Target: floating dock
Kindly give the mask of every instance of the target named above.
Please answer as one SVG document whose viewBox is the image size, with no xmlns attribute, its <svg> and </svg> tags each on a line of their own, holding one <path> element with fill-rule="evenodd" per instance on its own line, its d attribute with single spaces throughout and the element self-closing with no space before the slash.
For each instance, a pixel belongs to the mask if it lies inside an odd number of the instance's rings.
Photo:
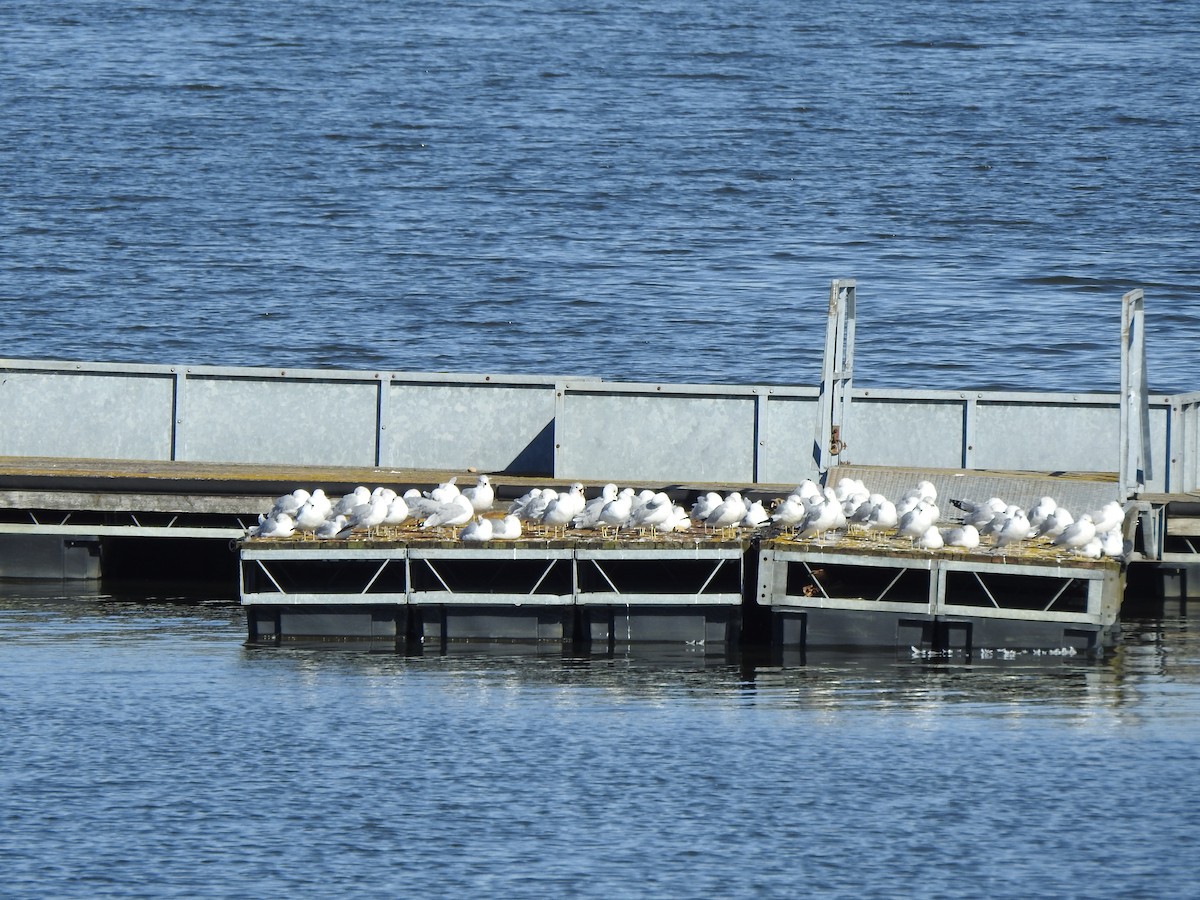
<svg viewBox="0 0 1200 900">
<path fill-rule="evenodd" d="M 252 641 L 308 640 L 331 637 L 432 644 L 465 641 L 550 641 L 606 647 L 618 643 L 650 641 L 735 645 L 739 638 L 749 540 L 726 540 L 715 536 L 616 540 L 594 539 L 546 540 L 534 538 L 472 546 L 411 532 L 399 540 L 313 541 L 248 541 L 242 547 L 240 565 L 241 595 Z"/>
<path fill-rule="evenodd" d="M 428 643 L 485 640 L 589 643 L 662 640 L 727 644 L 763 639 L 784 646 L 1002 647 L 1015 642 L 1050 647 L 1102 646 L 1115 623 L 1127 578 L 1138 571 L 1185 602 L 1200 562 L 1200 393 L 1151 394 L 1146 385 L 1142 291 L 1123 296 L 1120 391 L 1113 393 L 911 390 L 852 386 L 856 284 L 850 279 L 831 283 L 826 345 L 819 385 L 625 384 L 596 378 L 194 367 L 0 360 L 0 417 L 23 425 L 0 430 L 0 577 L 96 581 L 148 571 L 183 582 L 206 574 L 243 599 L 252 640 L 361 639 Z M 345 492 L 360 484 L 423 488 L 476 471 L 487 473 L 509 499 L 533 486 L 628 484 L 665 491 L 684 506 L 708 489 L 779 498 L 806 477 L 828 484 L 855 471 L 872 488 L 894 498 L 920 478 L 933 479 L 941 497 L 1002 497 L 1025 508 L 1045 493 L 1077 512 L 1114 498 L 1124 504 L 1130 552 L 1121 563 L 1031 552 L 924 553 L 895 542 L 876 547 L 850 536 L 822 544 L 757 532 L 722 538 L 696 533 L 649 541 L 565 537 L 468 546 L 416 533 L 348 542 L 246 541 L 247 530 L 278 495 L 300 486 Z M 298 431 L 304 442 L 263 442 L 260 434 Z M 1029 441 L 1029 434 L 1054 434 L 1053 441 Z"/>
</svg>

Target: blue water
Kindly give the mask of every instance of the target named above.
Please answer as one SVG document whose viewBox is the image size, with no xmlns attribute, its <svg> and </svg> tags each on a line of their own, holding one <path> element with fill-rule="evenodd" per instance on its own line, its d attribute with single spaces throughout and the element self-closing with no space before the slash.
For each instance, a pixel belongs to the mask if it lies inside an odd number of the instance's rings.
<svg viewBox="0 0 1200 900">
<path fill-rule="evenodd" d="M 1167 1 L 888 3 L 495 2 L 6 0 L 0 21 L 0 357 L 89 361 L 595 375 L 614 380 L 815 383 L 830 278 L 858 279 L 856 383 L 905 387 L 1112 390 L 1117 386 L 1121 293 L 1146 289 L 1150 386 L 1159 391 L 1200 390 L 1200 5 Z M 1122 644 L 1103 660 L 830 658 L 782 666 L 694 651 L 572 660 L 556 653 L 401 655 L 348 649 L 246 648 L 243 612 L 227 602 L 51 592 L 0 599 L 0 894 L 18 896 L 850 897 L 1182 897 L 1196 893 L 1200 735 L 1200 642 L 1188 617 L 1126 621 Z"/>
<path fill-rule="evenodd" d="M 1200 317 L 1200 6 L 1171 0 L 1039 3 L 843 3 L 523 2 L 151 2 L 10 0 L 0 8 L 0 296 L 6 357 L 164 363 L 598 375 L 607 379 L 813 384 L 818 374 L 829 280 L 853 276 L 859 282 L 858 383 L 910 387 L 1112 390 L 1119 383 L 1120 295 L 1136 286 L 1146 289 L 1151 388 L 1197 390 L 1193 358 Z"/>
<path fill-rule="evenodd" d="M 0 868 L 7 896 L 226 896 L 767 897 L 1182 897 L 1194 894 L 1200 818 L 1195 801 L 1200 745 L 1200 640 L 1185 618 L 1127 622 L 1121 648 L 1103 659 L 930 660 L 886 656 L 830 657 L 788 667 L 690 650 L 574 659 L 554 653 L 472 651 L 412 657 L 356 649 L 246 648 L 240 609 L 220 604 L 132 603 L 111 597 L 50 600 L 27 596 L 0 602 Z"/>
</svg>

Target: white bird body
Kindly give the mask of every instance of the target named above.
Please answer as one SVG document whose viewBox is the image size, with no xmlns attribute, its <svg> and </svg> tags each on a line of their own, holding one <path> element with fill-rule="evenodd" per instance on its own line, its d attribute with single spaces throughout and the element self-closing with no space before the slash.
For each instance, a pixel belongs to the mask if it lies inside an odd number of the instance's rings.
<svg viewBox="0 0 1200 900">
<path fill-rule="evenodd" d="M 1123 523 L 1125 514 L 1123 508 L 1119 502 L 1111 501 L 1099 510 L 1091 514 L 1095 525 L 1097 534 L 1102 534 L 1117 528 Z"/>
<path fill-rule="evenodd" d="M 360 485 L 351 492 L 344 495 L 332 509 L 331 511 L 333 515 L 343 514 L 348 515 L 353 509 L 370 501 L 371 497 L 371 491 L 364 486 Z"/>
<path fill-rule="evenodd" d="M 805 518 L 807 509 L 801 497 L 794 493 L 787 497 L 779 504 L 771 515 L 771 522 L 775 525 L 786 528 L 799 525 Z"/>
<path fill-rule="evenodd" d="M 405 499 L 401 496 L 396 496 L 388 504 L 384 519 L 382 524 L 388 526 L 398 526 L 407 520 L 410 515 L 410 510 Z"/>
<path fill-rule="evenodd" d="M 573 527 L 588 529 L 598 527 L 600 514 L 606 504 L 617 498 L 619 491 L 617 485 L 613 483 L 608 483 L 603 487 L 600 495 L 590 500 L 586 501 L 581 512 L 576 515 L 572 521 Z"/>
<path fill-rule="evenodd" d="M 896 537 L 908 538 L 915 543 L 919 539 L 923 537 L 936 522 L 938 517 L 938 508 L 931 502 L 921 498 L 909 511 L 900 515 L 896 530 Z"/>
<path fill-rule="evenodd" d="M 725 501 L 718 493 L 710 491 L 698 497 L 691 507 L 690 518 L 697 525 L 704 525 L 713 511 Z"/>
<path fill-rule="evenodd" d="M 388 511 L 388 502 L 384 496 L 377 496 L 367 503 L 355 507 L 347 516 L 348 524 L 351 529 L 364 529 L 369 533 L 383 523 Z"/>
<path fill-rule="evenodd" d="M 796 487 L 792 493 L 798 495 L 802 500 L 815 499 L 819 500 L 823 498 L 823 494 L 821 489 L 817 483 L 811 479 L 805 479 Z"/>
<path fill-rule="evenodd" d="M 492 523 L 492 539 L 497 540 L 514 540 L 520 537 L 522 533 L 522 527 L 520 519 L 515 514 L 508 514 L 502 519 Z"/>
<path fill-rule="evenodd" d="M 821 499 L 815 499 L 808 502 L 808 513 L 797 534 L 797 539 L 806 539 L 827 533 L 845 525 L 845 516 L 833 490 L 826 488 Z"/>
<path fill-rule="evenodd" d="M 739 492 L 733 491 L 720 504 L 709 513 L 705 520 L 706 527 L 717 529 L 729 527 L 737 525 L 747 513 L 747 505 Z"/>
<path fill-rule="evenodd" d="M 1065 507 L 1059 506 L 1044 521 L 1039 532 L 1042 536 L 1052 539 L 1058 537 L 1069 526 L 1075 522 L 1071 513 Z"/>
<path fill-rule="evenodd" d="M 630 525 L 637 528 L 647 528 L 656 527 L 665 522 L 673 514 L 674 504 L 670 497 L 664 492 L 656 492 L 647 502 L 631 512 Z"/>
<path fill-rule="evenodd" d="M 634 491 L 630 488 L 625 488 L 620 491 L 615 499 L 606 503 L 600 512 L 598 523 L 601 527 L 607 526 L 619 529 L 627 524 L 631 514 L 634 497 Z"/>
<path fill-rule="evenodd" d="M 898 527 L 899 521 L 898 510 L 893 502 L 885 498 L 879 503 L 874 506 L 864 524 L 867 531 L 878 530 L 886 531 Z"/>
<path fill-rule="evenodd" d="M 511 502 L 508 509 L 508 513 L 521 517 L 525 509 L 531 501 L 540 496 L 542 492 L 542 488 L 535 487 Z"/>
<path fill-rule="evenodd" d="M 440 484 L 425 495 L 426 496 L 437 503 L 447 503 L 457 496 L 461 493 L 456 484 L 457 476 L 452 476 L 447 481 Z"/>
<path fill-rule="evenodd" d="M 563 528 L 572 523 L 575 518 L 583 512 L 585 501 L 582 484 L 576 482 L 566 492 L 560 493 L 547 504 L 540 520 L 541 524 L 554 528 Z"/>
<path fill-rule="evenodd" d="M 284 538 L 292 536 L 295 531 L 295 523 L 293 517 L 287 513 L 281 512 L 274 515 L 260 517 L 259 525 L 250 529 L 251 535 L 263 538 Z"/>
<path fill-rule="evenodd" d="M 839 502 L 844 504 L 847 500 L 857 497 L 867 498 L 870 494 L 862 480 L 843 477 L 839 481 L 834 490 L 837 498 Z"/>
<path fill-rule="evenodd" d="M 475 512 L 469 501 L 460 492 L 450 500 L 435 507 L 425 519 L 421 526 L 422 529 L 446 527 L 455 527 L 466 524 L 474 517 Z"/>
<path fill-rule="evenodd" d="M 1031 534 L 1038 533 L 1048 518 L 1057 508 L 1057 503 L 1052 497 L 1044 496 L 1035 505 L 1028 510 L 1026 514 L 1031 527 Z"/>
<path fill-rule="evenodd" d="M 931 525 L 924 534 L 919 537 L 916 543 L 917 548 L 928 550 L 938 550 L 944 547 L 945 543 L 944 539 L 939 529 L 935 526 Z"/>
<path fill-rule="evenodd" d="M 461 491 L 467 497 L 473 508 L 478 513 L 488 512 L 493 507 L 495 495 L 494 489 L 490 482 L 489 475 L 479 475 L 475 486 L 466 488 Z"/>
<path fill-rule="evenodd" d="M 980 536 L 977 528 L 969 523 L 949 528 L 943 531 L 943 538 L 946 546 L 963 548 L 968 550 L 977 548 L 980 544 Z"/>
<path fill-rule="evenodd" d="M 1096 529 L 1090 513 L 1083 513 L 1079 519 L 1064 529 L 1061 534 L 1052 540 L 1052 545 L 1071 550 L 1082 547 L 1089 543 L 1096 536 Z"/>
<path fill-rule="evenodd" d="M 913 488 L 908 491 L 902 498 L 902 502 L 912 499 L 915 500 L 924 500 L 932 504 L 937 500 L 937 491 L 935 486 L 927 480 L 922 480 Z M 897 504 L 898 510 L 901 504 Z"/>
<path fill-rule="evenodd" d="M 670 514 L 666 520 L 656 526 L 658 531 L 664 533 L 688 530 L 692 524 L 688 511 L 682 506 L 678 504 L 674 504 Z"/>
<path fill-rule="evenodd" d="M 1017 507 L 993 533 L 993 542 L 995 547 L 1003 548 L 1023 540 L 1028 537 L 1031 531 L 1030 522 L 1024 510 Z"/>
<path fill-rule="evenodd" d="M 491 540 L 493 536 L 493 524 L 491 520 L 476 514 L 463 528 L 459 536 L 461 541 L 478 543 Z"/>
<path fill-rule="evenodd" d="M 1127 555 L 1127 551 L 1122 533 L 1119 529 L 1113 529 L 1102 534 L 1096 534 L 1101 543 L 1101 550 L 1104 556 L 1112 558 L 1121 558 Z"/>
<path fill-rule="evenodd" d="M 281 496 L 276 499 L 268 516 L 283 513 L 293 517 L 304 503 L 308 502 L 311 496 L 309 492 L 301 487 L 289 493 Z"/>
<path fill-rule="evenodd" d="M 294 518 L 295 528 L 302 532 L 314 532 L 326 519 L 326 514 L 319 504 L 314 504 L 311 498 L 297 510 Z"/>
<path fill-rule="evenodd" d="M 766 511 L 761 500 L 756 500 L 751 503 L 743 518 L 739 523 L 739 527 L 753 528 L 757 528 L 766 524 L 770 521 L 770 516 Z"/>
<path fill-rule="evenodd" d="M 540 523 L 548 507 L 559 497 L 559 493 L 553 489 L 547 488 L 541 490 L 538 494 L 530 499 L 517 514 L 522 521 L 528 523 Z"/>
<path fill-rule="evenodd" d="M 326 520 L 317 527 L 315 534 L 316 539 L 326 540 L 349 537 L 351 532 L 346 515 L 340 514 Z"/>
<path fill-rule="evenodd" d="M 308 501 L 313 504 L 315 508 L 321 511 L 323 518 L 328 518 L 332 512 L 332 503 L 326 495 L 323 489 L 317 487 L 311 494 Z"/>
</svg>

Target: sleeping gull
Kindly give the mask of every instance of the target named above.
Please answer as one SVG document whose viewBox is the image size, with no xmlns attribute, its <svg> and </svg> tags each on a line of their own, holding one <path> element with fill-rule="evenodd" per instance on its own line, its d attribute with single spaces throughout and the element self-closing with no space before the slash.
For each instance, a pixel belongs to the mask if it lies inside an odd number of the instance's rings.
<svg viewBox="0 0 1200 900">
<path fill-rule="evenodd" d="M 459 536 L 461 541 L 479 543 L 491 540 L 493 536 L 493 525 L 491 520 L 477 514 L 473 519 L 466 524 Z"/>
<path fill-rule="evenodd" d="M 965 524 L 948 528 L 943 531 L 943 537 L 945 545 L 951 547 L 958 547 L 970 550 L 977 548 L 980 544 L 980 535 L 975 525 Z"/>
</svg>

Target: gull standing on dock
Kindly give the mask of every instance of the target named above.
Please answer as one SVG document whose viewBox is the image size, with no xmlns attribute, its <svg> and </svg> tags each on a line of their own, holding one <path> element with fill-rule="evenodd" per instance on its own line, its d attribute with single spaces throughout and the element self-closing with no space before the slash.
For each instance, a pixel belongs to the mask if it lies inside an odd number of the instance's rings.
<svg viewBox="0 0 1200 900">
<path fill-rule="evenodd" d="M 941 532 L 936 525 L 931 525 L 921 537 L 917 540 L 916 544 L 917 548 L 931 551 L 941 549 L 945 546 L 945 542 Z"/>
<path fill-rule="evenodd" d="M 705 527 L 715 530 L 736 526 L 746 515 L 748 507 L 740 492 L 733 491 L 720 504 L 709 513 L 705 520 Z"/>
<path fill-rule="evenodd" d="M 704 526 L 710 514 L 723 502 L 723 498 L 717 492 L 709 491 L 699 496 L 692 505 L 689 513 L 691 521 L 698 526 Z"/>
<path fill-rule="evenodd" d="M 783 529 L 790 529 L 800 525 L 805 519 L 807 512 L 807 508 L 799 494 L 793 493 L 784 499 L 775 509 L 770 517 L 772 524 Z"/>
<path fill-rule="evenodd" d="M 796 535 L 796 539 L 805 540 L 820 536 L 827 536 L 838 528 L 844 526 L 846 521 L 841 505 L 832 489 L 825 487 L 822 498 L 809 501 L 807 514 Z"/>
<path fill-rule="evenodd" d="M 326 521 L 327 513 L 321 506 L 319 500 L 315 505 L 311 497 L 295 513 L 294 521 L 296 530 L 306 533 L 314 533 L 321 524 Z"/>
<path fill-rule="evenodd" d="M 599 496 L 585 502 L 583 509 L 573 518 L 572 523 L 575 528 L 582 529 L 594 529 L 599 523 L 599 517 L 606 504 L 617 498 L 619 490 L 615 483 L 609 483 L 604 485 Z"/>
<path fill-rule="evenodd" d="M 631 514 L 634 495 L 633 488 L 625 488 L 620 491 L 615 499 L 606 503 L 600 513 L 597 523 L 602 530 L 607 530 L 610 526 L 616 534 L 621 528 L 626 525 Z"/>
<path fill-rule="evenodd" d="M 355 507 L 348 516 L 348 524 L 351 530 L 364 529 L 369 537 L 383 522 L 387 515 L 389 503 L 386 497 L 381 494 L 372 498 L 369 502 Z"/>
<path fill-rule="evenodd" d="M 1051 539 L 1057 538 L 1068 527 L 1075 522 L 1071 513 L 1065 507 L 1059 506 L 1046 518 L 1038 532 L 1043 537 Z"/>
<path fill-rule="evenodd" d="M 650 500 L 643 504 L 631 513 L 630 523 L 631 527 L 642 529 L 656 528 L 661 524 L 665 523 L 672 514 L 674 509 L 673 501 L 666 493 L 661 491 L 655 493 Z"/>
<path fill-rule="evenodd" d="M 484 474 L 478 476 L 476 485 L 462 490 L 462 493 L 466 496 L 477 513 L 483 513 L 492 510 L 495 494 L 488 475 Z"/>
<path fill-rule="evenodd" d="M 1083 513 L 1079 519 L 1064 529 L 1061 534 L 1051 541 L 1052 546 L 1061 547 L 1071 551 L 1082 547 L 1089 543 L 1096 535 L 1096 530 L 1091 514 Z"/>
<path fill-rule="evenodd" d="M 448 501 L 435 507 L 427 516 L 421 526 L 424 531 L 433 528 L 454 527 L 464 525 L 474 517 L 475 512 L 468 499 L 460 493 Z"/>
<path fill-rule="evenodd" d="M 1018 507 L 1014 507 L 1001 524 L 993 533 L 993 544 L 996 549 L 1003 551 L 1010 545 L 1021 541 L 1028 537 L 1031 531 L 1030 522 L 1025 511 Z"/>
<path fill-rule="evenodd" d="M 555 531 L 564 530 L 583 511 L 585 500 L 582 483 L 576 482 L 565 492 L 560 493 L 547 504 L 540 519 L 540 524 Z"/>
</svg>

